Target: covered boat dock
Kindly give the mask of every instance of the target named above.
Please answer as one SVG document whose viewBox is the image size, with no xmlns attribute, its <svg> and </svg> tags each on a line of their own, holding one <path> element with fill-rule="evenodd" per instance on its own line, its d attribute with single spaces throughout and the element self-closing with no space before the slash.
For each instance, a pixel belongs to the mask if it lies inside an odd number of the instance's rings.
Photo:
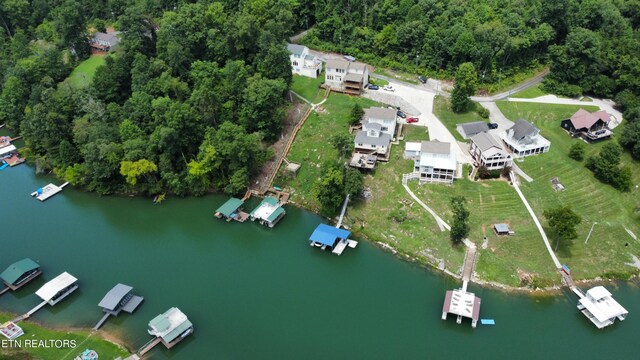
<svg viewBox="0 0 640 360">
<path fill-rule="evenodd" d="M 148 323 L 148 333 L 156 338 L 150 341 L 141 348 L 137 353 L 141 356 L 152 349 L 156 344 L 163 343 L 167 349 L 170 349 L 193 332 L 193 325 L 188 319 L 186 315 L 176 307 L 173 307 L 164 313 L 157 316 Z"/>
<path fill-rule="evenodd" d="M 319 247 L 324 251 L 328 246 L 334 254 L 341 255 L 344 250 L 347 246 L 355 249 L 357 242 L 348 238 L 351 234 L 351 232 L 347 230 L 341 229 L 324 224 L 319 224 L 312 234 L 309 239 L 311 246 Z"/>
<path fill-rule="evenodd" d="M 287 213 L 282 206 L 276 198 L 270 196 L 266 196 L 262 201 L 250 214 L 250 218 L 252 221 L 259 220 L 260 223 L 269 227 L 273 228 L 278 221 Z"/>
<path fill-rule="evenodd" d="M 244 222 L 250 216 L 242 210 L 244 204 L 243 200 L 236 198 L 231 198 L 217 209 L 214 214 L 218 218 L 224 219 L 227 221 L 235 220 L 239 222 Z"/>
<path fill-rule="evenodd" d="M 460 290 L 450 290 L 446 292 L 445 300 L 443 305 L 442 316 L 442 320 L 446 320 L 447 316 L 449 313 L 457 315 L 457 323 L 461 324 L 463 316 L 471 319 L 473 328 L 477 327 L 477 322 L 479 318 L 481 299 L 475 296 L 475 294 L 458 289 Z"/>
<path fill-rule="evenodd" d="M 62 300 L 78 288 L 77 281 L 79 280 L 67 272 L 64 272 L 45 284 L 35 293 L 47 303 L 53 306 Z"/>
<path fill-rule="evenodd" d="M 5 290 L 0 291 L 0 294 L 10 289 L 14 291 L 20 288 L 41 274 L 40 265 L 28 257 L 12 264 L 0 274 L 0 278 L 7 287 Z"/>
<path fill-rule="evenodd" d="M 109 316 L 117 316 L 122 311 L 132 314 L 143 301 L 145 298 L 132 294 L 133 288 L 130 286 L 122 284 L 118 284 L 110 290 L 103 298 L 98 305 L 105 313 L 102 319 L 94 326 L 94 330 L 98 330 L 102 326 Z"/>
<path fill-rule="evenodd" d="M 586 295 L 582 295 L 579 300 L 577 307 L 593 324 L 600 329 L 613 324 L 617 320 L 624 321 L 629 312 L 619 304 L 616 300 L 612 298 L 611 294 L 607 289 L 602 286 L 596 286 L 586 292 Z M 580 292 L 575 292 L 580 296 Z"/>
</svg>

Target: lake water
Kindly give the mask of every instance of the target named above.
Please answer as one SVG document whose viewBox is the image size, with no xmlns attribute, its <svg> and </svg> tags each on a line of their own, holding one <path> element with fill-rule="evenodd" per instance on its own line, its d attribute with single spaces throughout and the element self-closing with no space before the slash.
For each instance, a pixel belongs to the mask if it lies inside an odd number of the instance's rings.
<svg viewBox="0 0 640 360">
<path fill-rule="evenodd" d="M 634 284 L 607 285 L 617 300 L 631 312 L 626 321 L 599 331 L 575 308 L 576 297 L 566 292 L 561 296 L 539 299 L 523 295 L 507 294 L 471 285 L 470 289 L 482 298 L 481 317 L 496 319 L 496 326 L 471 328 L 469 320 L 458 326 L 451 315 L 447 321 L 440 320 L 444 292 L 460 284 L 416 265 L 405 262 L 364 241 L 355 249 L 347 249 L 341 257 L 308 246 L 307 238 L 322 218 L 289 206 L 285 218 L 272 230 L 255 223 L 227 223 L 214 218 L 211 213 L 228 198 L 221 196 L 168 200 L 157 206 L 148 199 L 98 196 L 68 188 L 43 204 L 28 195 L 54 179 L 35 176 L 31 167 L 23 165 L 0 172 L 0 218 L 3 224 L 0 239 L 0 265 L 2 269 L 20 258 L 30 257 L 41 264 L 45 274 L 22 290 L 0 296 L 0 311 L 24 313 L 40 302 L 34 292 L 46 281 L 66 270 L 79 279 L 80 289 L 55 307 L 46 307 L 34 315 L 33 320 L 49 325 L 92 327 L 102 315 L 96 304 L 118 281 L 130 285 L 146 300 L 134 314 L 111 317 L 103 328 L 126 339 L 130 347 L 136 349 L 151 339 L 145 329 L 150 318 L 176 305 L 194 322 L 195 333 L 170 351 L 158 346 L 150 354 L 152 359 L 416 359 L 420 358 L 521 359 L 557 358 L 568 359 L 638 359 L 637 338 L 640 333 L 640 289 Z"/>
</svg>

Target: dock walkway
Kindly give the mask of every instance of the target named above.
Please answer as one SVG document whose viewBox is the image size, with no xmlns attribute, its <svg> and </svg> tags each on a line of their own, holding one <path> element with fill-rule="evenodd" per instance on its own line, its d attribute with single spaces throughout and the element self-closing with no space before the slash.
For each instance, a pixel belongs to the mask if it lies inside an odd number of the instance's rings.
<svg viewBox="0 0 640 360">
<path fill-rule="evenodd" d="M 462 291 L 465 292 L 467 291 L 467 287 L 473 273 L 474 268 L 477 249 L 475 246 L 469 246 L 466 253 L 463 268 L 462 278 L 463 282 Z"/>
<path fill-rule="evenodd" d="M 0 295 L 4 294 L 5 293 L 11 288 L 7 287 L 3 288 L 5 289 L 0 290 Z"/>
<path fill-rule="evenodd" d="M 17 323 L 24 320 L 29 318 L 31 316 L 36 312 L 46 305 L 47 305 L 48 301 L 46 301 L 46 300 L 42 302 L 25 314 L 22 315 L 12 320 L 13 323 Z"/>
<path fill-rule="evenodd" d="M 339 217 L 338 224 L 337 222 L 336 228 L 340 228 L 340 227 L 342 224 L 344 216 L 346 212 L 347 207 L 349 200 L 349 194 L 347 194 L 342 207 L 341 213 Z"/>
<path fill-rule="evenodd" d="M 150 341 L 138 350 L 137 354 L 140 356 L 142 356 L 148 352 L 161 342 L 161 338 L 159 337 L 158 337 Z"/>
<path fill-rule="evenodd" d="M 107 313 L 104 314 L 104 315 L 93 328 L 93 330 L 98 330 L 107 320 L 111 314 Z"/>
</svg>

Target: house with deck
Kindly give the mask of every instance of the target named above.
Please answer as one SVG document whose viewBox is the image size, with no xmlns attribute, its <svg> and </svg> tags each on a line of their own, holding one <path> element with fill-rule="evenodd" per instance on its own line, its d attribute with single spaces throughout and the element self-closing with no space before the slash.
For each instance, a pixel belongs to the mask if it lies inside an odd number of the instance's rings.
<svg viewBox="0 0 640 360">
<path fill-rule="evenodd" d="M 91 38 L 89 42 L 90 46 L 96 50 L 109 52 L 110 51 L 117 47 L 120 41 L 116 32 L 110 32 L 106 33 L 100 32 L 96 32 Z"/>
<path fill-rule="evenodd" d="M 475 121 L 477 122 L 472 122 L 460 124 L 457 124 L 456 127 L 457 132 L 465 139 L 468 139 L 475 135 L 480 133 L 489 131 L 489 127 L 487 122 L 483 121 Z"/>
<path fill-rule="evenodd" d="M 500 142 L 491 134 L 487 132 L 481 132 L 471 136 L 470 153 L 477 167 L 483 167 L 489 170 L 501 170 L 512 165 L 512 156 L 504 148 Z"/>
<path fill-rule="evenodd" d="M 419 143 L 411 142 L 405 143 L 405 156 L 410 156 L 414 161 L 414 171 L 412 178 L 417 178 L 422 183 L 446 183 L 451 184 L 456 176 L 457 170 L 457 160 L 455 151 L 451 148 L 451 144 L 447 142 L 441 142 L 437 140 L 431 141 L 423 141 Z M 419 152 L 417 150 L 419 144 Z"/>
<path fill-rule="evenodd" d="M 0 278 L 7 287 L 13 291 L 17 290 L 41 274 L 43 274 L 38 263 L 29 258 L 26 258 L 12 264 L 0 274 Z"/>
<path fill-rule="evenodd" d="M 325 85 L 333 90 L 349 94 L 360 95 L 368 84 L 369 74 L 367 65 L 359 62 L 353 62 L 341 59 L 331 59 L 326 61 L 325 70 Z"/>
<path fill-rule="evenodd" d="M 349 166 L 368 169 L 375 167 L 376 160 L 388 161 L 390 153 L 391 142 L 395 135 L 397 123 L 396 110 L 387 108 L 375 107 L 365 109 L 362 121 L 362 130 L 357 132 L 354 141 L 354 152 Z"/>
<path fill-rule="evenodd" d="M 612 118 L 610 114 L 603 110 L 592 113 L 581 108 L 568 119 L 563 120 L 561 123 L 561 127 L 567 131 L 571 136 L 582 137 L 589 141 L 596 141 L 606 139 L 611 137 L 613 133 L 609 127 Z"/>
<path fill-rule="evenodd" d="M 290 61 L 292 69 L 292 73 L 312 78 L 316 78 L 322 73 L 322 61 L 315 56 L 309 54 L 309 50 L 306 46 L 294 44 L 287 44 L 287 49 L 290 54 Z"/>
<path fill-rule="evenodd" d="M 280 203 L 276 198 L 270 196 L 266 196 L 261 202 L 250 214 L 250 219 L 253 221 L 257 220 L 263 225 L 273 228 L 278 221 L 286 214 L 286 212 Z"/>
<path fill-rule="evenodd" d="M 549 151 L 550 146 L 550 142 L 539 134 L 540 130 L 531 123 L 523 119 L 518 119 L 513 126 L 505 131 L 501 132 L 499 136 L 516 158 L 520 158 L 544 153 Z"/>
<path fill-rule="evenodd" d="M 613 324 L 616 319 L 623 321 L 628 314 L 628 311 L 620 305 L 617 301 L 613 299 L 610 292 L 602 286 L 596 286 L 587 291 L 585 295 L 580 298 L 577 308 L 595 325 L 600 329 Z"/>
</svg>

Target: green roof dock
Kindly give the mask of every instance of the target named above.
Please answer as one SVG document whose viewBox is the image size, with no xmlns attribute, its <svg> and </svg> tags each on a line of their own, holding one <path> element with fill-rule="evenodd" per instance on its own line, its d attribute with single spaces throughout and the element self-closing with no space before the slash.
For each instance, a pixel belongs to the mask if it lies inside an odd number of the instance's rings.
<svg viewBox="0 0 640 360">
<path fill-rule="evenodd" d="M 278 221 L 286 214 L 286 212 L 279 201 L 275 198 L 270 196 L 266 196 L 262 201 L 250 214 L 250 218 L 252 221 L 259 220 L 260 223 L 269 227 L 273 228 Z"/>
<path fill-rule="evenodd" d="M 235 220 L 240 222 L 244 222 L 250 215 L 242 211 L 242 208 L 244 204 L 243 200 L 236 198 L 231 198 L 216 210 L 214 215 L 218 218 L 226 219 L 224 220 L 228 221 Z"/>
<path fill-rule="evenodd" d="M 12 264 L 0 274 L 0 278 L 8 288 L 0 291 L 0 295 L 10 289 L 14 291 L 26 284 L 41 274 L 40 265 L 28 257 Z"/>
<path fill-rule="evenodd" d="M 152 349 L 156 344 L 163 343 L 167 349 L 170 349 L 193 332 L 193 325 L 188 319 L 186 315 L 176 307 L 172 307 L 164 313 L 157 316 L 150 321 L 148 325 L 148 333 L 156 338 L 150 341 L 141 348 L 137 353 L 141 356 Z"/>
</svg>

